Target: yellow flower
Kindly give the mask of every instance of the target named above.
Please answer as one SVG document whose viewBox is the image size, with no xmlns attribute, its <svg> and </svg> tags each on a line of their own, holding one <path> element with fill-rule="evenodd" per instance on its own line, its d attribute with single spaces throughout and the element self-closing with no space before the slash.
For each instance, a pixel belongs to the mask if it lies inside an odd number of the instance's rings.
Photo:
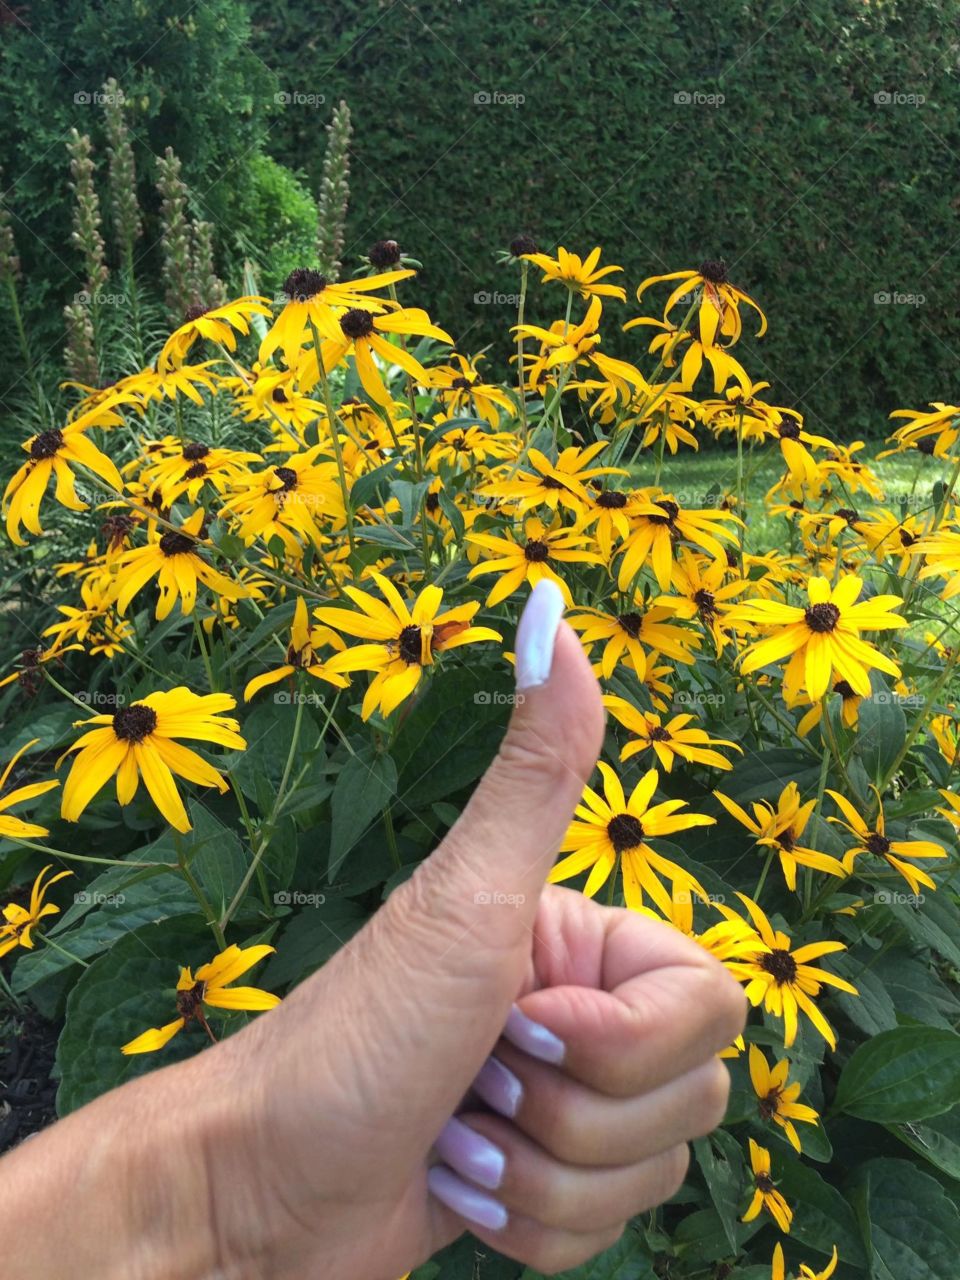
<svg viewBox="0 0 960 1280">
<path fill-rule="evenodd" d="M 451 363 L 432 367 L 425 385 L 435 391 L 446 413 L 451 416 L 472 415 L 482 418 L 492 427 L 496 428 L 499 422 L 501 409 L 513 417 L 516 405 L 499 385 L 484 382 L 477 367 L 483 356 L 478 354 L 472 360 L 453 351 L 450 355 Z"/>
<path fill-rule="evenodd" d="M 229 488 L 232 481 L 242 476 L 250 463 L 262 461 L 259 454 L 220 447 L 213 447 L 198 441 L 184 442 L 178 438 L 168 436 L 164 440 L 148 446 L 148 460 L 139 473 L 139 480 L 148 488 L 160 494 L 164 507 L 169 508 L 184 494 L 190 503 L 195 503 L 202 487 L 209 482 L 218 493 L 223 494 Z"/>
<path fill-rule="evenodd" d="M 928 840 L 892 840 L 886 835 L 883 808 L 879 792 L 871 783 L 877 802 L 877 816 L 873 823 L 868 823 L 848 800 L 836 791 L 827 788 L 827 792 L 844 815 L 846 821 L 832 816 L 827 820 L 842 826 L 855 837 L 856 842 L 844 855 L 843 864 L 847 874 L 853 874 L 857 857 L 870 853 L 883 859 L 906 880 L 914 894 L 920 894 L 921 884 L 935 891 L 937 885 L 928 874 L 904 859 L 947 858 L 947 853 L 940 845 Z"/>
<path fill-rule="evenodd" d="M 45 881 L 44 878 L 51 869 L 50 865 L 44 867 L 34 882 L 31 890 L 29 906 L 25 907 L 15 903 L 8 903 L 2 913 L 4 924 L 0 924 L 0 958 L 19 946 L 30 949 L 34 946 L 32 932 L 44 917 L 59 913 L 60 908 L 51 903 L 44 904 L 44 898 L 51 885 L 73 873 L 69 871 L 60 872 Z"/>
<path fill-rule="evenodd" d="M 39 508 L 51 478 L 56 478 L 55 497 L 60 504 L 74 511 L 88 511 L 88 504 L 77 496 L 71 465 L 86 467 L 117 491 L 123 491 L 123 481 L 114 463 L 85 436 L 84 429 L 91 427 L 107 427 L 123 422 L 119 414 L 107 407 L 101 407 L 59 429 L 46 430 L 30 438 L 22 446 L 29 456 L 8 482 L 3 497 L 8 537 L 19 547 L 27 544 L 20 533 L 21 523 L 31 534 L 40 535 L 43 531 L 39 522 Z"/>
<path fill-rule="evenodd" d="M 749 1143 L 751 1162 L 754 1178 L 754 1189 L 751 1202 L 742 1219 L 743 1222 L 749 1222 L 756 1218 L 764 1207 L 768 1210 L 783 1233 L 789 1233 L 793 1215 L 792 1210 L 781 1193 L 777 1190 L 771 1176 L 771 1163 L 769 1150 L 759 1146 L 751 1137 Z"/>
<path fill-rule="evenodd" d="M 733 914 L 698 933 L 694 924 L 694 907 L 697 895 L 674 884 L 669 911 L 659 913 L 647 907 L 637 909 L 643 914 L 653 919 L 664 920 L 701 946 L 724 964 L 731 959 L 754 958 L 758 952 L 756 933 L 750 925 Z"/>
<path fill-rule="evenodd" d="M 279 997 L 255 987 L 233 987 L 229 985 L 276 949 L 268 945 L 258 945 L 242 949 L 232 944 L 207 964 L 199 967 L 194 977 L 189 967 L 181 968 L 177 988 L 176 1006 L 179 1016 L 169 1024 L 145 1032 L 120 1048 L 124 1056 L 159 1050 L 191 1021 L 196 1021 L 207 1033 L 211 1040 L 216 1042 L 206 1020 L 204 1007 L 231 1010 L 260 1011 L 271 1009 L 280 1003 Z"/>
<path fill-rule="evenodd" d="M 698 635 L 672 623 L 673 611 L 658 604 L 638 605 L 619 614 L 606 613 L 599 609 L 587 609 L 568 618 L 571 628 L 581 633 L 581 641 L 586 648 L 599 641 L 605 642 L 599 670 L 605 679 L 610 678 L 619 662 L 626 661 L 632 665 L 640 680 L 645 680 L 649 655 L 644 646 L 677 662 L 691 664 L 695 661 L 690 649 L 698 646 Z"/>
<path fill-rule="evenodd" d="M 373 359 L 376 353 L 388 366 L 397 365 L 418 382 L 428 383 L 430 375 L 420 362 L 402 346 L 388 342 L 385 334 L 412 335 L 432 338 L 439 342 L 452 343 L 452 336 L 431 322 L 426 312 L 419 308 L 400 309 L 386 315 L 380 315 L 363 307 L 352 307 L 338 318 L 338 334 L 328 334 L 320 344 L 324 370 L 327 374 L 349 355 L 353 355 L 361 385 L 374 402 L 385 407 L 391 406 L 392 398 Z M 316 366 L 315 352 L 304 358 L 301 374 L 301 389 L 309 391 L 317 380 L 312 371 Z"/>
<path fill-rule="evenodd" d="M 703 627 L 711 633 L 718 654 L 731 639 L 725 624 L 724 608 L 751 585 L 747 580 L 737 577 L 725 582 L 729 571 L 726 558 L 710 559 L 699 556 L 686 547 L 680 547 L 678 560 L 673 564 L 672 577 L 673 595 L 659 597 L 655 602 L 669 606 L 678 618 L 697 618 Z"/>
<path fill-rule="evenodd" d="M 891 611 L 903 601 L 892 595 L 881 595 L 856 603 L 863 585 L 861 578 L 849 573 L 832 588 L 828 578 L 813 576 L 807 584 L 809 603 L 807 608 L 766 600 L 734 605 L 726 616 L 731 623 L 748 622 L 765 636 L 744 651 L 741 670 L 748 674 L 791 655 L 784 676 L 784 691 L 792 696 L 801 686 L 814 700 L 824 696 L 834 676 L 846 680 L 859 695 L 868 697 L 871 693 L 869 671 L 872 667 L 898 678 L 901 670 L 893 661 L 860 638 L 861 631 L 906 627 L 907 621 Z"/>
<path fill-rule="evenodd" d="M 891 438 L 897 441 L 901 448 L 917 447 L 922 440 L 935 440 L 934 456 L 946 457 L 960 436 L 960 407 L 940 402 L 932 402 L 930 411 L 901 409 L 889 414 L 891 419 L 905 419 L 905 425 L 898 427 Z"/>
<path fill-rule="evenodd" d="M 451 466 L 454 471 L 468 471 L 494 460 L 513 460 L 519 451 L 519 438 L 511 432 L 492 432 L 476 425 L 465 426 L 453 426 L 441 433 L 429 451 L 426 462 L 429 469 L 437 473 L 444 464 Z"/>
<path fill-rule="evenodd" d="M 603 698 L 604 704 L 618 721 L 638 737 L 622 748 L 620 758 L 623 762 L 642 751 L 653 750 L 661 766 L 669 773 L 676 757 L 724 770 L 731 770 L 734 765 L 713 748 L 724 746 L 742 752 L 742 748 L 731 741 L 711 739 L 704 729 L 686 727 L 695 718 L 689 714 L 676 715 L 662 726 L 660 714 L 643 711 L 633 706 L 621 697 L 608 695 Z"/>
<path fill-rule="evenodd" d="M 761 320 L 756 336 L 761 337 L 766 331 L 766 318 L 759 306 L 750 296 L 729 281 L 725 260 L 705 260 L 696 271 L 687 270 L 652 276 L 644 280 L 637 289 L 637 301 L 641 300 L 645 291 L 653 284 L 666 281 L 679 281 L 664 305 L 664 320 L 675 306 L 682 303 L 688 306 L 697 288 L 701 290 L 697 317 L 704 346 L 714 346 L 719 338 L 727 340 L 726 345 L 734 344 L 741 336 L 742 324 L 739 308 L 742 302 L 753 308 Z"/>
<path fill-rule="evenodd" d="M 845 865 L 835 858 L 801 845 L 800 841 L 816 804 L 815 799 L 801 805 L 798 786 L 792 781 L 782 790 L 776 809 L 767 801 L 753 802 L 754 818 L 751 818 L 741 806 L 716 789 L 713 794 L 733 817 L 755 835 L 757 842 L 778 854 L 788 888 L 792 891 L 796 888 L 797 866 L 802 865 L 842 878 L 849 873 Z"/>
<path fill-rule="evenodd" d="M 336 607 L 323 606 L 315 610 L 315 617 L 342 632 L 371 642 L 355 646 L 333 657 L 327 665 L 329 671 L 337 673 L 364 670 L 376 673 L 364 696 L 361 715 L 365 721 L 377 708 L 386 717 L 417 688 L 425 668 L 434 664 L 436 655 L 446 650 L 481 641 L 502 641 L 500 633 L 489 628 L 471 625 L 480 604 L 473 602 L 440 612 L 444 592 L 436 585 L 425 586 L 409 609 L 393 582 L 380 573 L 370 572 L 387 603 L 350 585 L 343 590 L 358 607 L 358 612 Z"/>
<path fill-rule="evenodd" d="M 163 620 L 169 615 L 179 598 L 183 615 L 189 615 L 195 607 L 198 581 L 222 597 L 237 599 L 246 596 L 246 589 L 213 568 L 199 553 L 199 539 L 205 516 L 203 509 L 198 509 L 183 525 L 180 531 L 156 529 L 146 545 L 123 552 L 116 561 L 116 602 L 118 613 L 124 614 L 136 593 L 156 576 L 159 593 L 155 613 L 157 620 Z"/>
<path fill-rule="evenodd" d="M 58 786 L 57 779 L 41 782 L 31 783 L 0 795 L 0 838 L 12 839 L 45 836 L 49 834 L 48 828 L 26 822 L 6 812 L 12 807 L 43 794 Z M 0 775 L 0 794 L 20 758 L 40 740 L 35 738 L 24 745 L 15 753 Z"/>
<path fill-rule="evenodd" d="M 286 652 L 286 660 L 283 665 L 260 675 L 249 681 L 244 691 L 244 701 L 249 701 L 263 688 L 299 671 L 304 671 L 309 675 L 327 682 L 336 687 L 345 688 L 349 683 L 348 679 L 329 669 L 327 665 L 317 659 L 315 649 L 324 642 L 341 651 L 346 647 L 341 637 L 335 632 L 326 627 L 310 627 L 306 603 L 303 597 L 298 597 L 290 633 L 291 639 Z"/>
<path fill-rule="evenodd" d="M 838 976 L 814 967 L 808 962 L 831 953 L 847 950 L 843 943 L 829 941 L 812 943 L 791 951 L 791 939 L 783 931 L 775 930 L 760 907 L 744 894 L 738 892 L 738 896 L 745 905 L 766 948 L 752 960 L 732 963 L 727 967 L 742 981 L 746 982 L 745 995 L 755 1007 L 763 1004 L 767 1011 L 784 1020 L 785 1044 L 788 1048 L 795 1042 L 798 1026 L 798 1011 L 804 1012 L 833 1050 L 837 1047 L 835 1033 L 812 999 L 819 995 L 823 983 L 857 996 L 856 988 Z"/>
<path fill-rule="evenodd" d="M 687 802 L 672 799 L 650 807 L 660 777 L 656 769 L 648 770 L 627 799 L 614 769 L 601 761 L 597 765 L 604 782 L 603 797 L 587 786 L 559 850 L 567 855 L 550 872 L 549 883 L 558 883 L 591 868 L 583 893 L 593 898 L 620 865 L 626 905 L 633 909 L 643 908 L 645 891 L 665 915 L 671 911 L 671 897 L 658 875 L 684 890 L 706 898 L 706 891 L 687 870 L 654 851 L 646 841 L 698 826 L 711 825 L 716 819 L 696 813 L 678 814 Z"/>
<path fill-rule="evenodd" d="M 795 1280 L 828 1280 L 832 1276 L 838 1261 L 837 1245 L 833 1245 L 831 1260 L 822 1271 L 815 1271 L 806 1264 L 802 1264 Z M 775 1247 L 772 1262 L 771 1280 L 787 1280 L 785 1266 L 785 1261 L 782 1247 L 778 1242 Z"/>
<path fill-rule="evenodd" d="M 287 301 L 260 346 L 258 358 L 261 365 L 266 365 L 274 351 L 280 348 L 288 368 L 293 368 L 298 362 L 301 348 L 312 341 L 312 327 L 323 338 L 339 341 L 343 337 L 339 322 L 339 313 L 351 308 L 362 307 L 369 313 L 379 314 L 393 308 L 394 303 L 369 297 L 371 292 L 415 275 L 410 269 L 392 271 L 344 283 L 331 282 L 318 271 L 300 267 L 289 274 L 282 287 Z"/>
<path fill-rule="evenodd" d="M 273 537 L 279 537 L 288 556 L 295 561 L 302 558 L 304 543 L 321 550 L 327 538 L 318 521 L 327 528 L 338 529 L 344 525 L 346 517 L 335 462 L 318 461 L 318 456 L 328 451 L 322 442 L 305 452 L 289 455 L 281 465 L 273 465 L 260 472 L 251 473 L 233 483 L 234 495 L 222 506 L 223 513 L 237 517 L 237 534 L 248 545 L 259 537 L 269 544 Z"/>
<path fill-rule="evenodd" d="M 584 260 L 562 247 L 558 247 L 556 259 L 544 253 L 533 253 L 522 256 L 543 271 L 542 283 L 558 282 L 582 298 L 609 296 L 625 301 L 626 294 L 623 287 L 599 282 L 609 274 L 622 271 L 622 266 L 608 265 L 599 269 L 601 249 L 598 245 Z"/>
<path fill-rule="evenodd" d="M 231 352 L 236 350 L 235 330 L 245 336 L 250 332 L 249 318 L 253 316 L 269 316 L 271 312 L 266 299 L 255 296 L 244 296 L 219 307 L 207 309 L 197 306 L 189 309 L 185 322 L 170 335 L 161 351 L 157 361 L 158 372 L 165 373 L 172 368 L 181 366 L 189 350 L 198 339 L 206 339 L 222 345 Z"/>
<path fill-rule="evenodd" d="M 635 529 L 624 544 L 618 579 L 619 590 L 626 590 L 642 568 L 649 563 L 662 592 L 669 589 L 673 572 L 674 542 L 680 539 L 694 544 L 725 563 L 726 555 L 723 544 L 736 542 L 735 534 L 725 525 L 742 523 L 739 518 L 726 511 L 707 509 L 683 509 L 672 496 L 656 489 L 645 495 L 646 501 L 635 509 Z"/>
<path fill-rule="evenodd" d="M 140 775 L 160 812 L 177 831 L 186 832 L 192 828 L 173 778 L 175 774 L 202 786 L 215 786 L 222 793 L 229 788 L 221 773 L 195 752 L 175 741 L 181 737 L 243 750 L 246 746 L 235 718 L 219 719 L 221 713 L 235 708 L 235 699 L 227 694 L 196 695 L 183 686 L 163 692 L 152 693 L 112 714 L 97 715 L 75 724 L 91 726 L 61 758 L 78 750 L 62 792 L 61 817 L 76 822 L 93 798 L 115 773 L 118 802 L 129 805 L 138 790 Z"/>
<path fill-rule="evenodd" d="M 470 533 L 465 541 L 494 553 L 493 558 L 482 561 L 469 571 L 469 579 L 492 572 L 503 575 L 487 596 L 487 605 L 492 606 L 509 597 L 526 581 L 533 587 L 544 578 L 554 581 L 560 589 L 569 608 L 573 603 L 567 584 L 552 567 L 554 562 L 602 563 L 600 555 L 584 549 L 589 540 L 579 524 L 569 527 L 547 527 L 537 516 L 525 519 L 522 537 L 507 529 L 505 538 L 488 533 Z"/>
<path fill-rule="evenodd" d="M 789 1061 L 783 1058 L 771 1069 L 763 1052 L 757 1045 L 751 1044 L 749 1050 L 749 1069 L 752 1084 L 758 1100 L 760 1116 L 765 1120 L 772 1120 L 783 1129 L 786 1137 L 797 1152 L 801 1153 L 801 1144 L 793 1121 L 816 1124 L 819 1116 L 815 1109 L 797 1102 L 801 1089 L 800 1083 L 788 1084 Z"/>
<path fill-rule="evenodd" d="M 527 461 L 532 471 L 520 471 L 515 478 L 495 481 L 477 489 L 478 497 L 494 497 L 517 503 L 517 512 L 522 513 L 534 506 L 544 505 L 556 512 L 560 503 L 581 517 L 592 505 L 592 498 L 584 483 L 601 475 L 628 474 L 619 468 L 589 465 L 607 445 L 608 441 L 599 441 L 584 449 L 571 446 L 561 452 L 555 465 L 539 450 L 531 448 L 527 454 Z"/>
<path fill-rule="evenodd" d="M 679 330 L 672 322 L 648 317 L 638 317 L 624 324 L 624 332 L 637 327 L 651 327 L 661 330 L 649 343 L 648 352 L 659 355 L 666 369 L 676 368 L 678 353 L 686 346 L 682 360 L 679 381 L 673 385 L 675 390 L 690 391 L 699 377 L 705 358 L 712 370 L 714 391 L 717 395 L 726 387 L 731 378 L 735 378 L 742 388 L 750 385 L 749 376 L 737 360 L 722 346 L 702 341 L 699 325 L 695 318 L 688 329 Z"/>
</svg>

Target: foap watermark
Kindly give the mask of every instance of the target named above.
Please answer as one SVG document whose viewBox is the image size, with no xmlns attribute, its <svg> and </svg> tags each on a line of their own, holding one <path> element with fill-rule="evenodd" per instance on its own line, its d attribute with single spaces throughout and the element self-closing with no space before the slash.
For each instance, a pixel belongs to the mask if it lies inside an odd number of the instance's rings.
<svg viewBox="0 0 960 1280">
<path fill-rule="evenodd" d="M 927 297 L 922 293 L 910 293 L 893 290 L 891 291 L 878 291 L 874 293 L 873 300 L 876 305 L 894 305 L 915 307 L 924 306 Z"/>
<path fill-rule="evenodd" d="M 718 706 L 725 703 L 727 697 L 723 694 L 709 692 L 679 690 L 675 696 L 675 703 L 680 706 Z"/>
<path fill-rule="evenodd" d="M 686 905 L 701 903 L 707 905 L 723 905 L 726 901 L 726 895 L 709 893 L 705 895 L 693 890 L 678 890 L 674 895 L 674 901 L 679 904 Z"/>
<path fill-rule="evenodd" d="M 121 693 L 109 693 L 97 690 L 80 690 L 74 694 L 77 701 L 89 706 L 122 707 L 126 701 L 126 697 Z"/>
<path fill-rule="evenodd" d="M 510 906 L 516 909 L 523 905 L 527 899 L 524 894 L 507 893 L 495 890 L 479 890 L 474 895 L 473 901 L 477 905 Z"/>
<path fill-rule="evenodd" d="M 874 93 L 873 98 L 874 104 L 883 107 L 898 106 L 904 106 L 916 108 L 925 104 L 927 98 L 923 94 L 884 90 Z"/>
<path fill-rule="evenodd" d="M 897 705 L 903 708 L 919 709 L 925 706 L 926 700 L 923 694 L 919 693 L 907 694 L 902 694 L 892 691 L 880 690 L 872 695 L 871 701 L 878 705 Z"/>
<path fill-rule="evenodd" d="M 505 293 L 497 291 L 480 290 L 473 295 L 473 304 L 478 305 L 492 305 L 518 307 L 520 295 L 513 293 Z"/>
<path fill-rule="evenodd" d="M 491 691 L 483 690 L 475 693 L 473 700 L 476 705 L 506 705 L 511 706 L 524 704 L 525 699 L 523 693 L 507 693 L 500 691 Z"/>
<path fill-rule="evenodd" d="M 74 894 L 73 900 L 75 905 L 88 906 L 122 906 L 126 900 L 124 893 L 106 893 L 90 890 L 83 890 Z"/>
<path fill-rule="evenodd" d="M 129 297 L 124 293 L 91 293 L 86 290 L 80 290 L 73 297 L 73 305 L 84 306 L 126 306 Z"/>
<path fill-rule="evenodd" d="M 490 91 L 478 91 L 473 96 L 474 105 L 510 106 L 516 108 L 524 105 L 526 99 L 524 94 L 518 93 L 507 93 L 497 90 Z"/>
<path fill-rule="evenodd" d="M 278 105 L 284 105 L 303 106 L 312 108 L 324 106 L 326 102 L 325 94 L 307 93 L 296 90 L 291 92 L 281 91 L 274 94 L 274 102 Z"/>
<path fill-rule="evenodd" d="M 296 890 L 286 890 L 273 893 L 273 903 L 278 906 L 294 906 L 319 907 L 324 905 L 327 897 L 321 893 L 307 893 Z"/>
<path fill-rule="evenodd" d="M 881 905 L 906 905 L 917 907 L 925 901 L 926 894 L 920 893 L 907 893 L 896 890 L 879 890 L 873 894 L 875 904 Z"/>
<path fill-rule="evenodd" d="M 301 705 L 324 706 L 326 702 L 325 694 L 312 692 L 306 693 L 299 691 L 280 691 L 274 692 L 273 699 L 277 705 Z"/>
<path fill-rule="evenodd" d="M 77 105 L 112 106 L 117 105 L 124 106 L 128 99 L 119 87 L 116 91 L 108 92 L 101 90 L 88 91 L 82 90 L 75 92 L 73 96 L 73 102 Z"/>
<path fill-rule="evenodd" d="M 673 101 L 674 105 L 718 107 L 723 105 L 726 100 L 725 95 L 721 93 L 707 93 L 700 90 L 678 90 L 673 95 Z"/>
</svg>

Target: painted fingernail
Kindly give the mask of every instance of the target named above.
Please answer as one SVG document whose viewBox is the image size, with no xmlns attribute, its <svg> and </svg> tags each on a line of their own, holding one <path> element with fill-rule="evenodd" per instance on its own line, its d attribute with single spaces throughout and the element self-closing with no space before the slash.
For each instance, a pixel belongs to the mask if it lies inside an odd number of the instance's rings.
<svg viewBox="0 0 960 1280">
<path fill-rule="evenodd" d="M 428 1170 L 427 1179 L 429 1190 L 438 1200 L 467 1221 L 490 1230 L 499 1231 L 506 1226 L 508 1219 L 507 1209 L 494 1198 L 466 1183 L 444 1165 L 436 1165 Z"/>
<path fill-rule="evenodd" d="M 492 1056 L 487 1059 L 474 1081 L 472 1087 L 475 1093 L 493 1110 L 508 1118 L 514 1118 L 518 1112 L 523 1093 L 522 1082 L 496 1057 Z"/>
<path fill-rule="evenodd" d="M 549 679 L 557 629 L 565 608 L 563 595 L 556 583 L 549 579 L 542 579 L 534 588 L 521 615 L 516 638 L 516 685 L 519 690 L 536 687 L 545 683 Z"/>
<path fill-rule="evenodd" d="M 561 1063 L 565 1054 L 565 1045 L 554 1033 L 544 1026 L 528 1018 L 515 1004 L 504 1025 L 503 1036 L 518 1048 L 535 1058 L 554 1065 Z"/>
<path fill-rule="evenodd" d="M 492 1142 L 454 1116 L 447 1123 L 435 1143 L 435 1149 L 443 1161 L 458 1173 L 485 1188 L 495 1191 L 502 1182 L 505 1166 L 505 1154 Z"/>
</svg>

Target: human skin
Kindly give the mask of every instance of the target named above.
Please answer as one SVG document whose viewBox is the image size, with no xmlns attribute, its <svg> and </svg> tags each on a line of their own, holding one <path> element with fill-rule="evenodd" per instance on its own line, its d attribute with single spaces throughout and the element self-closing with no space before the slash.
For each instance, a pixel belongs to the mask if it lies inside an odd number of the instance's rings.
<svg viewBox="0 0 960 1280">
<path fill-rule="evenodd" d="M 468 1228 L 487 1245 L 546 1273 L 574 1267 L 616 1241 L 630 1217 L 669 1198 L 684 1180 L 688 1140 L 709 1132 L 722 1119 L 730 1084 L 717 1054 L 741 1032 L 746 1012 L 740 988 L 711 956 L 673 929 L 543 883 L 602 745 L 603 715 L 598 686 L 550 584 L 540 584 L 525 611 L 517 641 L 518 702 L 499 752 L 454 829 L 358 935 L 275 1009 L 220 1044 L 105 1095 L 27 1142 L 0 1162 L 4 1274 L 28 1280 L 396 1280 Z"/>
</svg>

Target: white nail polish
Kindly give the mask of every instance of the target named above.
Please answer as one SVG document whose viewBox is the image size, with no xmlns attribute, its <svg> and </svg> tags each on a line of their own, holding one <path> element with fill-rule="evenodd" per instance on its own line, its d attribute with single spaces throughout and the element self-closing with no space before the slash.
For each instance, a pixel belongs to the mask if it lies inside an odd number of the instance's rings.
<svg viewBox="0 0 960 1280">
<path fill-rule="evenodd" d="M 516 637 L 516 688 L 522 690 L 540 686 L 549 679 L 557 630 L 565 608 L 562 592 L 551 579 L 542 579 L 534 588 L 522 613 Z"/>
</svg>

